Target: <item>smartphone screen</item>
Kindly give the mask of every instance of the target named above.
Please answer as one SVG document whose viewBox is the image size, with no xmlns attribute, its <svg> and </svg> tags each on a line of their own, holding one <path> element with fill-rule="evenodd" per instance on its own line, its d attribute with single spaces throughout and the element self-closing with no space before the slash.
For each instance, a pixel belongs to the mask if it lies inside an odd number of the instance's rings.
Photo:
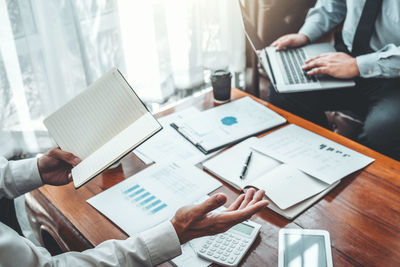
<svg viewBox="0 0 400 267">
<path fill-rule="evenodd" d="M 313 235 L 295 234 L 291 234 L 285 233 L 283 238 L 284 244 L 284 267 L 327 267 L 327 258 L 325 244 L 325 237 L 322 235 Z"/>
</svg>

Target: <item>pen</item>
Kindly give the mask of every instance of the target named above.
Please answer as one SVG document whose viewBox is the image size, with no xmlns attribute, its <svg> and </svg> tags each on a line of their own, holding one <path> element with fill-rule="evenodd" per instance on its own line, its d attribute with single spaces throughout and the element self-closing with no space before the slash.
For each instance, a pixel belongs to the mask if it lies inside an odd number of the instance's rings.
<svg viewBox="0 0 400 267">
<path fill-rule="evenodd" d="M 241 178 L 242 180 L 246 178 L 246 176 L 249 164 L 251 160 L 253 152 L 249 152 L 251 153 L 249 154 L 245 163 L 243 167 L 242 172 L 240 176 L 240 180 Z"/>
</svg>

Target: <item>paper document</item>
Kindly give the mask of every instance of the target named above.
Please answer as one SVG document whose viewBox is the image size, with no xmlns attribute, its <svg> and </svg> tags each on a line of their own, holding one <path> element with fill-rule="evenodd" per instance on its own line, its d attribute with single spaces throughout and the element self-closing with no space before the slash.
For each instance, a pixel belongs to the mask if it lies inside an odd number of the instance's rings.
<svg viewBox="0 0 400 267">
<path fill-rule="evenodd" d="M 281 162 L 253 150 L 251 147 L 256 144 L 259 140 L 257 137 L 251 137 L 234 146 L 203 163 L 203 167 L 218 177 L 219 177 L 233 186 L 238 189 L 243 189 L 250 183 L 264 174 L 270 171 L 281 164 Z M 247 175 L 245 179 L 240 179 L 244 164 L 250 152 L 253 152 L 251 161 L 248 167 Z"/>
<path fill-rule="evenodd" d="M 330 140 L 293 124 L 291 124 L 267 135 L 261 138 L 260 141 L 253 146 L 254 149 L 262 153 L 298 169 L 312 176 L 321 180 L 326 183 L 331 184 L 362 168 L 375 160 Z"/>
<path fill-rule="evenodd" d="M 150 228 L 172 217 L 179 208 L 192 203 L 221 186 L 220 182 L 190 164 L 181 162 L 172 162 L 163 164 L 155 164 L 136 174 L 105 191 L 87 200 L 87 202 L 107 217 L 128 234 L 132 235 Z"/>
<path fill-rule="evenodd" d="M 161 163 L 167 161 L 179 161 L 183 160 L 195 164 L 213 155 L 206 155 L 195 147 L 174 129 L 169 125 L 174 121 L 197 115 L 201 112 L 193 107 L 163 117 L 158 120 L 163 127 L 163 129 L 156 135 L 136 149 L 135 153 L 145 162 L 146 158 L 158 163 Z"/>
<path fill-rule="evenodd" d="M 252 135 L 255 135 L 286 122 L 284 118 L 265 106 L 253 100 L 249 97 L 244 97 L 236 101 L 203 111 L 195 116 L 187 117 L 175 121 L 173 125 L 178 131 L 205 153 L 211 152 L 228 145 L 232 144 Z"/>
<path fill-rule="evenodd" d="M 300 171 L 295 168 L 285 164 L 282 164 L 271 171 L 263 175 L 258 179 L 251 183 L 254 187 L 264 189 L 267 195 L 279 208 L 284 210 L 298 203 L 323 191 L 329 187 L 329 185 Z"/>
<path fill-rule="evenodd" d="M 287 209 L 327 189 L 330 185 L 310 176 L 291 166 L 282 163 L 272 158 L 253 150 L 252 147 L 257 145 L 262 139 L 252 137 L 219 154 L 203 163 L 204 168 L 230 184 L 236 188 L 241 189 L 249 187 L 254 187 L 258 189 L 264 189 L 267 197 L 271 200 L 282 210 Z M 253 152 L 252 156 L 245 179 L 240 179 L 244 164 L 250 152 Z"/>
</svg>

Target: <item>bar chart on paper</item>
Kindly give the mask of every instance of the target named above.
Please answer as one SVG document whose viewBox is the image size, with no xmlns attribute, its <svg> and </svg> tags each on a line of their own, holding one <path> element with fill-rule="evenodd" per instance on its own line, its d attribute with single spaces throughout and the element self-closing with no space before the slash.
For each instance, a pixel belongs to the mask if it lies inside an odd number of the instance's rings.
<svg viewBox="0 0 400 267">
<path fill-rule="evenodd" d="M 136 184 L 131 187 L 127 189 L 123 192 L 132 204 L 133 205 L 140 208 L 144 211 L 149 215 L 158 213 L 159 212 L 168 206 L 167 204 L 157 197 L 138 184 Z"/>
<path fill-rule="evenodd" d="M 191 164 L 185 163 L 170 162 L 163 164 L 155 164 L 132 176 L 120 183 L 97 195 L 87 200 L 87 202 L 111 220 L 129 235 L 132 235 L 150 228 L 166 220 L 170 219 L 181 206 L 191 204 L 198 199 L 219 187 L 222 184 L 212 178 Z"/>
</svg>

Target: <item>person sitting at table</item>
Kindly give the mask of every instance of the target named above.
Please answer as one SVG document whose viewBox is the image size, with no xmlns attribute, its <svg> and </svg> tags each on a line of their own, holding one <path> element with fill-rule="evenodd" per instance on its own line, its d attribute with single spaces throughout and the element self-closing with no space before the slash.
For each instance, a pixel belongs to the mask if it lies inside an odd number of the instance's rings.
<svg viewBox="0 0 400 267">
<path fill-rule="evenodd" d="M 151 229 L 130 237 L 125 240 L 108 240 L 95 247 L 82 252 L 68 252 L 53 257 L 46 249 L 37 246 L 4 224 L 0 222 L 0 266 L 14 266 L 18 267 L 37 266 L 154 266 L 173 258 L 181 254 L 181 244 L 195 238 L 224 232 L 236 224 L 248 219 L 253 215 L 268 205 L 268 201 L 262 199 L 265 191 L 250 190 L 245 194 L 240 195 L 225 211 L 218 213 L 212 211 L 223 205 L 227 200 L 226 195 L 221 193 L 214 195 L 201 204 L 182 207 L 178 210 L 173 218 Z M 55 185 L 62 185 L 67 184 L 72 180 L 71 168 L 80 162 L 79 158 L 70 153 L 54 148 L 38 159 L 28 159 L 17 161 L 8 161 L 0 156 L 0 197 L 14 198 L 36 188 L 44 184 Z"/>
<path fill-rule="evenodd" d="M 399 29 L 400 15 L 400 1 L 396 0 L 318 0 L 315 7 L 311 8 L 304 24 L 298 33 L 285 35 L 279 38 L 271 44 L 279 50 L 289 47 L 299 47 L 315 41 L 344 21 L 342 31 L 335 36 L 335 47 L 337 52 L 323 54 L 307 60 L 302 68 L 310 75 L 326 74 L 338 78 L 355 80 L 356 86 L 351 88 L 296 93 L 280 93 L 270 90 L 269 101 L 273 104 L 325 127 L 329 127 L 324 111 L 348 109 L 364 119 L 363 129 L 357 139 L 361 143 L 373 149 L 396 159 L 400 161 L 400 33 Z"/>
</svg>

